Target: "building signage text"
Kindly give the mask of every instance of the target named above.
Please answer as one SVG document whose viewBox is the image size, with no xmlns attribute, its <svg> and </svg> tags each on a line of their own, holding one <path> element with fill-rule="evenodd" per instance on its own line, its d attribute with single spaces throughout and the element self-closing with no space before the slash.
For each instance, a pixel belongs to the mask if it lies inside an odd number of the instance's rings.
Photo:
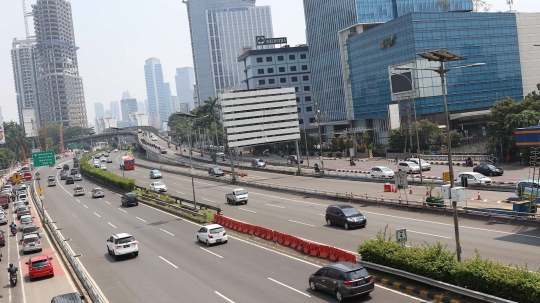
<svg viewBox="0 0 540 303">
<path fill-rule="evenodd" d="M 225 12 L 240 11 L 244 11 L 249 9 L 246 7 L 239 7 L 237 8 L 233 8 L 219 9 L 209 10 L 210 13 Z"/>
<path fill-rule="evenodd" d="M 286 37 L 274 38 L 267 38 L 264 36 L 256 36 L 256 44 L 259 45 L 281 44 L 285 44 L 287 43 L 287 39 Z"/>
</svg>

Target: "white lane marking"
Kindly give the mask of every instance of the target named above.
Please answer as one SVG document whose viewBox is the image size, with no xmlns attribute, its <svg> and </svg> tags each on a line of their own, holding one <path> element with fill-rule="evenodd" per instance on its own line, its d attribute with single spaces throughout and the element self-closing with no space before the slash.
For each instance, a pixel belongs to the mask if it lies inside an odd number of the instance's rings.
<svg viewBox="0 0 540 303">
<path fill-rule="evenodd" d="M 160 228 L 161 231 L 162 229 L 162 231 L 167 233 L 173 236 L 175 235 L 165 230 Z"/>
<path fill-rule="evenodd" d="M 178 269 L 178 267 L 169 261 L 164 258 L 160 256 L 158 257 L 160 258 L 175 268 Z"/>
<path fill-rule="evenodd" d="M 147 222 L 145 220 L 138 217 L 135 217 L 138 219 L 144 222 Z"/>
<path fill-rule="evenodd" d="M 318 214 L 321 216 L 325 216 L 325 214 Z"/>
<path fill-rule="evenodd" d="M 178 191 L 176 191 L 176 193 L 182 194 L 186 194 L 185 193 Z"/>
<path fill-rule="evenodd" d="M 408 232 L 420 234 L 425 235 L 436 237 L 444 238 L 449 239 L 451 239 L 451 237 L 437 235 L 426 233 L 420 232 L 409 230 L 407 230 Z"/>
<path fill-rule="evenodd" d="M 120 208 L 117 208 L 120 210 L 126 213 L 128 212 Z"/>
<path fill-rule="evenodd" d="M 200 247 L 201 249 L 220 258 L 224 258 L 223 257 L 215 253 L 204 248 Z"/>
<path fill-rule="evenodd" d="M 88 207 L 87 206 L 83 204 L 84 207 L 88 209 Z"/>
<path fill-rule="evenodd" d="M 238 208 L 241 210 L 253 213 L 257 213 L 257 212 L 250 210 L 242 208 Z"/>
<path fill-rule="evenodd" d="M 108 224 L 115 228 L 116 228 L 116 226 L 109 222 L 108 223 Z"/>
<path fill-rule="evenodd" d="M 148 182 L 140 181 L 138 182 L 146 184 Z"/>
<path fill-rule="evenodd" d="M 80 200 L 78 199 L 75 200 L 80 203 Z"/>
<path fill-rule="evenodd" d="M 216 291 L 215 292 L 215 293 L 227 301 L 231 303 L 235 303 L 235 302 L 226 297 L 220 293 Z"/>
<path fill-rule="evenodd" d="M 304 225 L 313 227 L 317 227 L 315 225 L 304 223 L 292 220 L 287 220 L 294 223 L 295 223 Z"/>
<path fill-rule="evenodd" d="M 100 217 L 102 216 L 98 215 L 95 211 L 94 214 L 99 217 Z"/>
<path fill-rule="evenodd" d="M 106 203 L 111 204 L 110 202 L 106 201 L 105 200 Z"/>
<path fill-rule="evenodd" d="M 209 202 L 216 203 L 215 201 L 203 198 L 201 199 Z"/>
<path fill-rule="evenodd" d="M 271 204 L 263 204 L 265 205 L 274 207 L 279 208 L 280 208 L 284 209 L 285 207 L 275 205 Z"/>
<path fill-rule="evenodd" d="M 272 281 L 289 289 L 294 291 L 307 297 L 311 297 L 311 296 L 294 288 L 287 285 L 271 278 L 269 276 L 268 279 Z"/>
</svg>

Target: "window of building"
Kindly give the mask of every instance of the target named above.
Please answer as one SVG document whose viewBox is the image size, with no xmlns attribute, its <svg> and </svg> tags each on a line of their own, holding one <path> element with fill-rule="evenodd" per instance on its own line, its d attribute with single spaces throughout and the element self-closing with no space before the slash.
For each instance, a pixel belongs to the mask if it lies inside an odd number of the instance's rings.
<svg viewBox="0 0 540 303">
<path fill-rule="evenodd" d="M 298 92 L 299 91 L 299 87 L 295 87 L 295 92 Z"/>
<path fill-rule="evenodd" d="M 285 72 L 285 67 L 279 67 L 279 72 Z"/>
<path fill-rule="evenodd" d="M 289 55 L 289 60 L 295 60 L 295 55 Z"/>
<path fill-rule="evenodd" d="M 280 83 L 286 83 L 286 81 L 287 83 L 286 78 L 280 78 Z"/>
<path fill-rule="evenodd" d="M 294 72 L 295 71 L 297 70 L 296 66 L 290 66 L 290 71 Z"/>
<path fill-rule="evenodd" d="M 258 69 L 258 74 L 264 74 L 264 69 Z"/>
<path fill-rule="evenodd" d="M 310 86 L 304 86 L 304 91 L 310 91 Z"/>
<path fill-rule="evenodd" d="M 259 63 L 263 62 L 263 58 L 262 57 L 258 57 L 257 56 L 256 61 Z"/>
<path fill-rule="evenodd" d="M 298 82 L 298 77 L 294 76 L 295 77 L 291 77 L 291 82 Z"/>
<path fill-rule="evenodd" d="M 303 124 L 303 119 L 299 119 L 299 124 Z"/>
<path fill-rule="evenodd" d="M 298 96 L 296 99 L 297 103 L 299 103 L 300 102 L 300 98 Z"/>
<path fill-rule="evenodd" d="M 309 118 L 309 123 L 312 124 L 310 123 L 315 123 L 315 118 L 313 117 L 314 118 Z"/>
<path fill-rule="evenodd" d="M 311 102 L 311 96 L 306 96 L 305 98 L 305 102 Z"/>
<path fill-rule="evenodd" d="M 266 57 L 266 62 L 272 62 L 273 60 L 273 58 L 271 57 Z"/>
<path fill-rule="evenodd" d="M 297 108 L 298 113 L 301 113 L 302 112 L 301 108 Z"/>
<path fill-rule="evenodd" d="M 261 85 L 265 85 L 266 83 L 267 82 L 263 79 L 262 79 L 258 81 L 258 84 Z"/>
<path fill-rule="evenodd" d="M 303 70 L 308 70 L 308 66 L 306 65 L 302 65 L 301 68 Z"/>
<path fill-rule="evenodd" d="M 284 56 L 278 56 L 277 59 L 279 61 L 284 61 Z"/>
<path fill-rule="evenodd" d="M 306 75 L 302 77 L 303 81 L 309 81 L 309 76 Z"/>
<path fill-rule="evenodd" d="M 312 112 L 312 108 L 313 107 L 310 106 L 306 107 L 306 112 Z"/>
<path fill-rule="evenodd" d="M 274 73 L 274 69 L 272 68 L 268 68 L 267 71 L 267 73 L 272 74 L 270 73 Z"/>
<path fill-rule="evenodd" d="M 307 58 L 307 54 L 300 54 L 300 59 L 306 59 Z"/>
<path fill-rule="evenodd" d="M 275 79 L 269 79 L 268 84 L 275 84 Z"/>
</svg>

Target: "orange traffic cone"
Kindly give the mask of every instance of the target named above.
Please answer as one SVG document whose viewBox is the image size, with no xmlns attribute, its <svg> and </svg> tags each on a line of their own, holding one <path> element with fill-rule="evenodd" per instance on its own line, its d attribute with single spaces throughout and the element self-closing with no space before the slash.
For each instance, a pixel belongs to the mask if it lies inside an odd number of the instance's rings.
<svg viewBox="0 0 540 303">
<path fill-rule="evenodd" d="M 409 194 L 413 194 L 412 187 L 411 185 L 410 188 Z"/>
<path fill-rule="evenodd" d="M 384 195 L 381 195 L 381 202 L 384 202 Z"/>
<path fill-rule="evenodd" d="M 477 200 L 482 200 L 481 196 L 480 195 L 479 191 L 478 190 Z"/>
<path fill-rule="evenodd" d="M 394 193 L 397 193 L 398 191 L 395 187 L 394 189 Z"/>
<path fill-rule="evenodd" d="M 429 196 L 429 190 L 426 190 L 426 196 Z"/>
<path fill-rule="evenodd" d="M 402 197 L 400 194 L 399 199 L 399 204 L 402 204 Z"/>
</svg>

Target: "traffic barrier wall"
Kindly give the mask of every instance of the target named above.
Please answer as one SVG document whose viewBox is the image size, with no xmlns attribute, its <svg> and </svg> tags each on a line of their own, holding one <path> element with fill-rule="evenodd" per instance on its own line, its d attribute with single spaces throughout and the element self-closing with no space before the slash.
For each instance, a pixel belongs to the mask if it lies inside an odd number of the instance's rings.
<svg viewBox="0 0 540 303">
<path fill-rule="evenodd" d="M 262 238 L 265 238 L 267 234 L 267 230 L 269 230 L 263 227 L 261 227 L 260 230 L 260 235 L 258 235 Z"/>
<path fill-rule="evenodd" d="M 299 240 L 297 237 L 291 236 L 291 240 L 290 247 L 292 248 L 296 248 L 298 244 L 298 240 Z"/>
<path fill-rule="evenodd" d="M 330 252 L 330 247 L 326 245 L 319 245 L 319 255 L 321 258 L 325 258 L 325 259 L 329 258 Z"/>
<path fill-rule="evenodd" d="M 235 221 L 234 230 L 237 231 L 241 231 L 242 229 L 242 223 L 237 221 Z"/>
<path fill-rule="evenodd" d="M 319 255 L 319 245 L 315 243 L 309 243 L 309 253 L 311 256 L 318 257 Z"/>
<path fill-rule="evenodd" d="M 249 228 L 248 234 L 253 235 L 254 233 L 255 227 L 254 225 L 250 225 Z"/>
<path fill-rule="evenodd" d="M 275 242 L 277 242 L 279 244 L 283 244 L 284 240 L 284 236 L 285 236 L 284 234 L 276 231 L 274 231 L 274 238 L 276 239 Z"/>
<path fill-rule="evenodd" d="M 299 251 L 303 251 L 304 243 L 305 241 L 301 239 L 298 239 L 298 240 L 297 244 L 295 248 Z"/>
<path fill-rule="evenodd" d="M 286 246 L 290 246 L 292 240 L 292 236 L 291 236 L 287 234 L 284 235 L 284 240 L 282 244 Z"/>
<path fill-rule="evenodd" d="M 248 233 L 250 229 L 251 225 L 251 224 L 244 223 L 242 227 L 242 233 Z"/>
<path fill-rule="evenodd" d="M 343 262 L 347 261 L 347 253 L 345 251 L 338 249 L 337 250 L 338 256 L 338 260 L 339 262 Z"/>
<path fill-rule="evenodd" d="M 218 214 L 214 214 L 214 218 L 213 221 L 214 223 L 219 224 L 218 221 L 219 223 L 219 215 Z"/>
<path fill-rule="evenodd" d="M 337 261 L 338 258 L 337 249 L 333 247 L 330 247 L 329 250 L 329 255 L 328 259 L 329 259 L 333 261 Z"/>
<path fill-rule="evenodd" d="M 278 238 L 280 234 L 279 232 L 275 231 L 273 233 L 272 241 L 274 242 L 278 242 Z"/>
<path fill-rule="evenodd" d="M 274 231 L 270 229 L 267 229 L 266 240 L 271 240 L 273 239 L 273 235 Z"/>
<path fill-rule="evenodd" d="M 347 258 L 346 262 L 347 260 L 347 262 L 356 263 L 356 256 L 352 253 L 346 253 Z"/>
<path fill-rule="evenodd" d="M 227 222 L 229 219 L 225 217 L 222 217 L 221 220 L 221 224 L 219 224 L 225 227 L 227 227 Z"/>
<path fill-rule="evenodd" d="M 310 254 L 310 245 L 311 243 L 307 241 L 304 241 L 304 245 L 303 250 L 304 254 Z"/>
<path fill-rule="evenodd" d="M 259 237 L 261 233 L 261 227 L 257 226 L 255 226 L 254 229 L 253 235 Z"/>
</svg>

